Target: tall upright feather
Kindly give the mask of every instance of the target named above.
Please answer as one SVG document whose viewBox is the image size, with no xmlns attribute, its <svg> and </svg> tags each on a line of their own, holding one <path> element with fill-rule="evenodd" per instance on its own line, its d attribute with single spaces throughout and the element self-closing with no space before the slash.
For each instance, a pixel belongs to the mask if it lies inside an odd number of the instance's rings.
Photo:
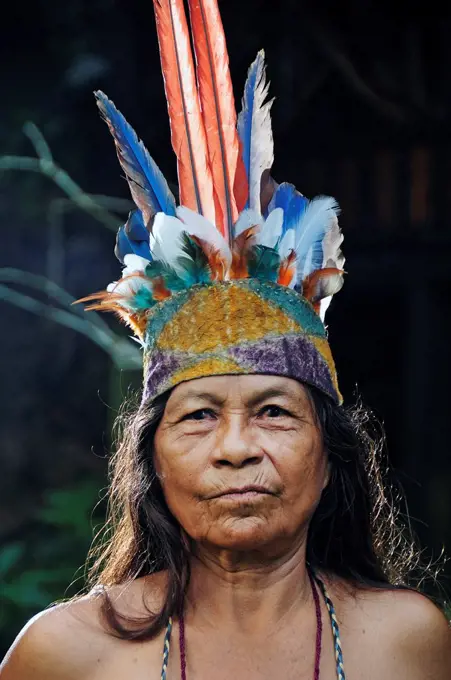
<svg viewBox="0 0 451 680">
<path fill-rule="evenodd" d="M 228 56 L 223 28 L 216 0 L 188 0 L 190 12 L 194 47 L 196 56 L 199 93 L 207 138 L 208 150 L 213 176 L 214 186 L 222 212 L 221 224 L 216 224 L 230 244 L 232 243 L 232 228 L 238 217 L 238 211 L 234 191 L 235 178 L 243 162 L 240 153 L 240 145 L 236 125 L 236 113 L 230 73 Z"/>
<path fill-rule="evenodd" d="M 266 81 L 265 72 L 264 51 L 261 49 L 249 70 L 242 101 L 242 110 L 238 117 L 238 131 L 242 144 L 242 154 L 247 176 L 249 188 L 249 199 L 246 206 L 261 213 L 261 198 L 262 176 L 264 172 L 271 169 L 274 159 L 274 147 L 270 111 L 273 101 L 265 102 L 268 93 L 269 85 Z"/>
<path fill-rule="evenodd" d="M 141 211 L 146 226 L 154 214 L 158 212 L 164 212 L 170 215 L 175 215 L 175 200 L 163 175 L 143 144 L 125 118 L 103 92 L 97 90 L 95 94 L 98 106 L 113 136 L 119 161 L 126 175 L 134 202 Z"/>
<path fill-rule="evenodd" d="M 213 188 L 213 181 L 210 168 L 204 123 L 201 115 L 187 22 L 182 0 L 154 0 L 154 5 L 162 68 L 170 121 L 172 145 L 178 160 L 178 172 L 180 195 L 180 203 L 200 213 L 215 224 L 215 210 Z"/>
</svg>

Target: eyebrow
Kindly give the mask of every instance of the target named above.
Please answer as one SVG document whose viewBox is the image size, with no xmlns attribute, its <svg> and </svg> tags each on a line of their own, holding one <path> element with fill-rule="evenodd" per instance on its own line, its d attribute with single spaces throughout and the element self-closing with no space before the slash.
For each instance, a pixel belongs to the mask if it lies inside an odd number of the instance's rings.
<svg viewBox="0 0 451 680">
<path fill-rule="evenodd" d="M 249 397 L 245 402 L 247 407 L 253 407 L 262 402 L 270 398 L 283 396 L 282 397 L 296 398 L 291 390 L 280 387 L 271 387 Z M 209 392 L 198 392 L 195 390 L 189 390 L 178 401 L 175 406 L 177 408 L 181 408 L 186 399 L 193 399 L 207 401 L 216 405 L 217 406 L 221 406 L 225 403 L 226 399 Z"/>
</svg>

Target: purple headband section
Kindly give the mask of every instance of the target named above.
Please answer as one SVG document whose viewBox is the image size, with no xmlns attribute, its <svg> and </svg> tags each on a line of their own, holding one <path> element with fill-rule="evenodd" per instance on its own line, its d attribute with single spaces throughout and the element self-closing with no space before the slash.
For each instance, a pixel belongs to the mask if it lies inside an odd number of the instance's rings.
<svg viewBox="0 0 451 680">
<path fill-rule="evenodd" d="M 148 355 L 144 378 L 143 403 L 153 399 L 184 380 L 177 380 L 177 375 L 182 371 L 193 368 L 207 359 L 217 360 L 218 369 L 208 375 L 240 374 L 259 374 L 278 375 L 291 378 L 315 387 L 329 396 L 337 403 L 341 403 L 341 396 L 328 363 L 314 344 L 314 338 L 310 339 L 300 334 L 269 336 L 255 342 L 246 341 L 242 344 L 226 348 L 218 348 L 218 352 L 194 355 L 190 352 L 178 352 L 155 349 Z M 234 362 L 237 368 L 230 368 L 230 361 Z M 219 366 L 222 361 L 224 365 L 224 370 Z"/>
</svg>

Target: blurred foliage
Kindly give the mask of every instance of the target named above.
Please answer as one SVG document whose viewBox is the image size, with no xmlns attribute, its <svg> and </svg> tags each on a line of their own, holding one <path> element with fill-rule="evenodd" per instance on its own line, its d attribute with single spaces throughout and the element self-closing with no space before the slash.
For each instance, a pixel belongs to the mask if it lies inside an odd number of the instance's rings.
<svg viewBox="0 0 451 680">
<path fill-rule="evenodd" d="M 21 529 L 20 538 L 13 537 L 2 544 L 0 552 L 0 652 L 11 644 L 11 631 L 18 632 L 25 622 L 38 611 L 61 599 L 73 596 L 83 589 L 85 582 L 86 557 L 93 537 L 93 526 L 103 524 L 105 513 L 105 503 L 99 499 L 99 490 L 106 480 L 90 478 L 69 488 L 44 490 L 42 497 L 42 504 L 25 530 Z M 86 313 L 81 305 L 73 306 L 75 298 L 53 280 L 12 267 L 0 268 L 0 299 L 23 310 L 50 320 L 80 333 L 102 348 L 111 358 L 109 408 L 107 415 L 107 430 L 111 432 L 112 420 L 123 399 L 122 376 L 132 383 L 141 375 L 142 353 L 137 344 L 113 331 L 97 313 Z M 62 218 L 72 207 L 88 213 L 109 230 L 115 230 L 121 221 L 110 209 L 129 207 L 129 202 L 104 196 L 91 196 L 82 190 L 63 169 L 55 164 L 50 150 L 40 130 L 32 123 L 24 125 L 24 132 L 32 142 L 38 157 L 0 156 L 0 172 L 16 170 L 41 174 L 51 179 L 69 197 L 53 199 L 47 212 L 48 230 L 63 230 Z M 50 273 L 63 271 L 64 248 L 60 238 L 49 241 L 47 258 L 52 264 Z M 24 287 L 28 293 L 20 292 Z"/>
<path fill-rule="evenodd" d="M 103 523 L 105 512 L 105 503 L 99 499 L 99 489 L 103 481 L 91 479 L 79 483 L 72 488 L 48 490 L 44 495 L 42 507 L 37 511 L 35 519 L 27 529 L 26 534 L 0 547 L 0 581 L 2 585 L 0 592 L 0 640 L 8 642 L 12 628 L 18 630 L 36 611 L 62 598 L 75 595 L 83 586 L 84 575 L 81 568 L 76 571 L 75 565 L 83 565 L 93 537 L 93 528 Z"/>
</svg>

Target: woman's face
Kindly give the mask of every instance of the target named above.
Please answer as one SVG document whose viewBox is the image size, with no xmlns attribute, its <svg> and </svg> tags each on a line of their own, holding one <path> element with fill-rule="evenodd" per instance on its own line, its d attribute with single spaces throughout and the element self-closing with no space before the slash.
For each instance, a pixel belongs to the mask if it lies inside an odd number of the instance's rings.
<svg viewBox="0 0 451 680">
<path fill-rule="evenodd" d="M 155 464 L 168 506 L 188 535 L 198 542 L 229 550 L 257 550 L 271 545 L 275 548 L 304 535 L 327 481 L 327 462 L 321 435 L 307 391 L 299 382 L 288 378 L 262 375 L 205 377 L 180 384 L 171 393 L 155 437 Z"/>
</svg>

